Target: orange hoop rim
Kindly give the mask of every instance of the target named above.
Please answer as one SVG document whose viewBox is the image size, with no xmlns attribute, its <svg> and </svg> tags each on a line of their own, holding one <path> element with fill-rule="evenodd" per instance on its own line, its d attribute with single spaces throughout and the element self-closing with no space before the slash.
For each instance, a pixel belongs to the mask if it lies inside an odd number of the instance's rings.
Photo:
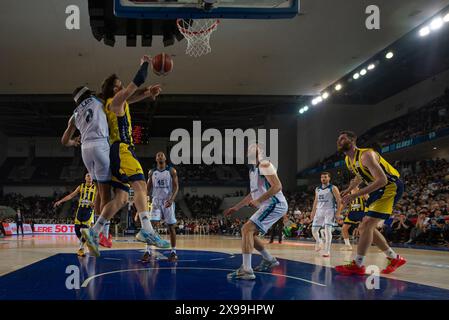
<svg viewBox="0 0 449 320">
<path fill-rule="evenodd" d="M 210 33 L 215 30 L 220 22 L 220 20 L 218 19 L 214 22 L 212 26 L 205 30 L 201 31 L 195 31 L 193 32 L 186 29 L 180 25 L 180 21 L 184 21 L 187 19 L 177 19 L 177 25 L 179 30 L 182 34 L 193 35 L 200 35 Z M 200 20 L 202 19 L 197 19 Z"/>
</svg>

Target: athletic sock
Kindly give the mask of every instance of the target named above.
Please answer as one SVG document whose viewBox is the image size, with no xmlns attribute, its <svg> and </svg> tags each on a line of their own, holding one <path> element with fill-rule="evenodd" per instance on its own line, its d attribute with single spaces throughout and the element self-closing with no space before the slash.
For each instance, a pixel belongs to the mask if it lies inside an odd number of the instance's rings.
<svg viewBox="0 0 449 320">
<path fill-rule="evenodd" d="M 100 216 L 95 224 L 92 228 L 92 229 L 94 233 L 98 234 L 103 231 L 104 226 L 107 222 L 107 221 L 104 217 Z"/>
<path fill-rule="evenodd" d="M 252 271 L 252 267 L 251 260 L 252 254 L 242 254 L 243 260 L 243 269 L 246 271 Z"/>
<path fill-rule="evenodd" d="M 176 247 L 172 247 L 171 250 L 171 252 L 176 254 Z"/>
<path fill-rule="evenodd" d="M 328 225 L 326 225 L 325 228 L 325 252 L 329 253 L 331 248 L 332 240 L 332 226 Z"/>
<path fill-rule="evenodd" d="M 104 226 L 103 229 L 103 231 L 102 232 L 105 238 L 109 238 L 109 237 L 110 221 L 107 221 Z"/>
<path fill-rule="evenodd" d="M 361 267 L 360 266 L 364 265 L 365 256 L 359 255 L 357 254 L 355 258 L 355 261 L 357 265 L 357 266 Z"/>
<path fill-rule="evenodd" d="M 80 241 L 79 248 L 80 250 L 84 248 L 84 246 L 85 242 L 81 240 Z"/>
<path fill-rule="evenodd" d="M 265 249 L 261 250 L 263 251 L 259 251 L 263 258 L 268 261 L 273 261 L 274 259 L 274 257 Z"/>
<path fill-rule="evenodd" d="M 319 233 L 320 227 L 312 227 L 312 234 L 317 243 L 321 243 L 320 235 Z"/>
<path fill-rule="evenodd" d="M 344 239 L 344 241 L 345 245 L 351 247 L 350 240 L 348 239 Z"/>
<path fill-rule="evenodd" d="M 150 213 L 147 211 L 139 213 L 140 222 L 141 220 L 142 229 L 152 234 L 154 234 L 154 230 L 150 221 Z"/>
<path fill-rule="evenodd" d="M 392 259 L 396 259 L 398 256 L 397 252 L 396 254 L 395 251 L 391 248 L 390 248 L 386 250 L 385 249 L 384 253 L 386 256 L 387 257 Z"/>
</svg>

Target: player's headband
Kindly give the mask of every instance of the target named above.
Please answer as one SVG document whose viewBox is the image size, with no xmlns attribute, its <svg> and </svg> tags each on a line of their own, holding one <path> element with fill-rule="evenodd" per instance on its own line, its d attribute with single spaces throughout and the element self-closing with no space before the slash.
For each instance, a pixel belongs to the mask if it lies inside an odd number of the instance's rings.
<svg viewBox="0 0 449 320">
<path fill-rule="evenodd" d="M 76 95 L 74 98 L 74 101 L 77 102 L 80 97 L 87 91 L 90 89 L 86 87 L 83 87 Z"/>
</svg>

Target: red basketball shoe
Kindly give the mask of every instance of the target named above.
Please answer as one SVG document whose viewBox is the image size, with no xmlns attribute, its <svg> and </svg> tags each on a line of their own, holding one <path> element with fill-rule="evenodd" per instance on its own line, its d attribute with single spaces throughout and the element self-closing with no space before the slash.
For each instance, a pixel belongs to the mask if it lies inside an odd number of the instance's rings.
<svg viewBox="0 0 449 320">
<path fill-rule="evenodd" d="M 100 233 L 99 238 L 99 244 L 104 247 L 109 248 L 113 247 L 112 246 L 112 237 L 110 233 L 108 238 L 104 237 L 103 233 Z"/>
<path fill-rule="evenodd" d="M 365 275 L 366 271 L 365 266 L 358 266 L 355 261 L 354 259 L 350 264 L 344 265 L 336 266 L 335 270 L 340 273 L 346 275 Z"/>
<path fill-rule="evenodd" d="M 388 263 L 387 267 L 383 270 L 380 272 L 383 274 L 389 274 L 393 272 L 398 268 L 405 264 L 407 262 L 405 258 L 404 258 L 399 255 L 398 254 L 396 259 L 388 258 L 387 257 Z"/>
</svg>

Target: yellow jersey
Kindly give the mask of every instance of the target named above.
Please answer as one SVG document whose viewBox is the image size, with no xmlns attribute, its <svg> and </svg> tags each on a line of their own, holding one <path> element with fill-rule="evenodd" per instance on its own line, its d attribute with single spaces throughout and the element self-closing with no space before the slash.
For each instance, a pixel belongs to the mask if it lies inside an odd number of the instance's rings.
<svg viewBox="0 0 449 320">
<path fill-rule="evenodd" d="M 364 212 L 365 210 L 365 200 L 364 196 L 359 196 L 351 202 L 349 210 L 351 212 Z"/>
<path fill-rule="evenodd" d="M 382 169 L 387 177 L 389 183 L 394 182 L 400 178 L 400 173 L 390 164 L 377 152 L 372 149 L 368 148 L 357 148 L 353 159 L 350 159 L 347 155 L 345 158 L 346 165 L 349 170 L 354 174 L 358 176 L 367 184 L 374 182 L 375 179 L 366 167 L 362 165 L 361 158 L 364 152 L 370 151 L 374 151 L 379 157 L 379 163 Z"/>
<path fill-rule="evenodd" d="M 93 208 L 95 199 L 96 192 L 96 188 L 95 184 L 88 185 L 84 183 L 80 185 L 80 192 L 79 190 L 80 195 L 78 204 L 78 208 Z"/>
<path fill-rule="evenodd" d="M 117 116 L 110 108 L 113 98 L 109 98 L 106 102 L 104 109 L 106 114 L 109 128 L 109 141 L 111 145 L 114 143 L 119 142 L 124 143 L 133 147 L 132 128 L 131 119 L 128 102 L 125 102 L 124 116 Z"/>
</svg>

